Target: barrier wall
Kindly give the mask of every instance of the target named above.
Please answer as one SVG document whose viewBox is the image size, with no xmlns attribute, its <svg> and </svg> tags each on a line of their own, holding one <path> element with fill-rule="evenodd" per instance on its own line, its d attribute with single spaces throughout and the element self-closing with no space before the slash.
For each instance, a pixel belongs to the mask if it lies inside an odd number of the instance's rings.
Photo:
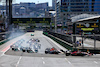
<svg viewBox="0 0 100 67">
<path fill-rule="evenodd" d="M 73 50 L 71 51 L 75 50 L 73 48 L 73 46 L 67 45 L 69 44 L 65 42 L 60 39 L 48 34 L 47 32 L 43 32 L 43 34 L 49 37 L 64 47 L 69 50 Z"/>
<path fill-rule="evenodd" d="M 90 53 L 99 54 L 100 54 L 100 49 L 88 48 L 83 48 L 85 49 L 81 48 L 76 48 L 71 45 L 71 43 L 69 43 L 63 40 L 52 35 L 47 32 L 43 32 L 43 34 L 49 37 L 61 45 L 67 49 L 74 51 L 80 50 L 84 52 L 85 52 L 89 51 Z M 56 35 L 56 34 L 55 33 L 55 35 Z"/>
</svg>

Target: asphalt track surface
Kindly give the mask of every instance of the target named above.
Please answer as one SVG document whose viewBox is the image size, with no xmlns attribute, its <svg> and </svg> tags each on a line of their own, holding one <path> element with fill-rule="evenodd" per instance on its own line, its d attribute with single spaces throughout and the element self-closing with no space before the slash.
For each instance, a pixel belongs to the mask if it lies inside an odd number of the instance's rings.
<svg viewBox="0 0 100 67">
<path fill-rule="evenodd" d="M 42 31 L 35 31 L 33 34 L 36 36 L 31 36 L 30 37 L 31 33 L 27 33 L 24 35 L 20 37 L 14 39 L 8 42 L 1 46 L 0 47 L 0 67 L 100 67 L 100 55 L 86 56 L 83 57 L 79 56 L 65 56 L 63 53 L 58 55 L 49 54 L 45 54 L 44 52 L 45 48 L 50 47 L 56 47 L 58 49 L 62 49 L 60 48 L 65 49 L 62 47 L 56 46 L 60 44 L 57 44 L 53 41 L 52 41 L 47 37 L 42 34 Z M 26 40 L 24 41 L 27 41 L 32 38 L 36 38 L 40 39 L 41 49 L 40 48 L 38 53 L 25 53 L 27 52 L 23 53 L 22 51 L 16 51 L 16 52 L 11 50 L 10 48 L 8 51 L 7 47 L 15 41 L 15 42 L 21 39 L 22 38 Z M 21 44 L 24 46 L 28 46 L 28 44 L 26 43 Z"/>
</svg>

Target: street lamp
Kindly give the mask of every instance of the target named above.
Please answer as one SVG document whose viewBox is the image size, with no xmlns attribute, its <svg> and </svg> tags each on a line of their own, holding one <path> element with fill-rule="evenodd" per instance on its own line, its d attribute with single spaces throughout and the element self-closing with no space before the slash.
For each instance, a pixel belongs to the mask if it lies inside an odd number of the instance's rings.
<svg viewBox="0 0 100 67">
<path fill-rule="evenodd" d="M 55 34 L 57 31 L 57 27 L 56 23 L 57 11 L 56 4 L 56 0 L 55 1 L 55 12 L 56 10 L 55 15 Z"/>
</svg>

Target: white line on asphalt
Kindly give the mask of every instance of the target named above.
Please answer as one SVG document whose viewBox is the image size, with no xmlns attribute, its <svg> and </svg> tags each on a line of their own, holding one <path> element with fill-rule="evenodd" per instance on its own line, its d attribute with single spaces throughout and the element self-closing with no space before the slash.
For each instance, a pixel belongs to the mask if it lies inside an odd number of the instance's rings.
<svg viewBox="0 0 100 67">
<path fill-rule="evenodd" d="M 16 67 L 18 67 L 20 61 L 22 57 L 20 57 L 16 65 Z"/>
<path fill-rule="evenodd" d="M 70 60 L 69 62 L 67 58 L 64 59 L 67 60 L 69 64 L 71 64 Z"/>
<path fill-rule="evenodd" d="M 5 53 L 11 48 L 8 49 L 4 52 L 2 53 L 0 57 L 3 57 L 1 56 L 5 55 Z"/>
<path fill-rule="evenodd" d="M 44 59 L 43 56 L 42 59 Z"/>
<path fill-rule="evenodd" d="M 3 52 L 0 56 L 1 57 L 5 55 L 5 52 Z"/>
<path fill-rule="evenodd" d="M 98 64 L 98 62 L 94 61 L 94 63 Z"/>
<path fill-rule="evenodd" d="M 43 63 L 44 64 L 45 64 L 44 60 Z"/>
<path fill-rule="evenodd" d="M 66 61 L 71 65 L 73 66 L 71 67 L 74 67 L 70 61 L 69 62 L 67 58 L 65 58 Z"/>
<path fill-rule="evenodd" d="M 0 56 L 1 58 L 4 54 L 3 52 L 2 55 Z"/>
</svg>

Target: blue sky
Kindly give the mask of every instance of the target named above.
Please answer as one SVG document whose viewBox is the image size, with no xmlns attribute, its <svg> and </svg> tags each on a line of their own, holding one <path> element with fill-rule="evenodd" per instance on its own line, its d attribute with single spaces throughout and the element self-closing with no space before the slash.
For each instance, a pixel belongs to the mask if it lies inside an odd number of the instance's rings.
<svg viewBox="0 0 100 67">
<path fill-rule="evenodd" d="M 41 3 L 48 2 L 50 7 L 51 5 L 52 7 L 52 0 L 15 0 L 14 4 L 15 3 L 26 2 L 33 2 L 37 4 L 38 2 Z"/>
</svg>

